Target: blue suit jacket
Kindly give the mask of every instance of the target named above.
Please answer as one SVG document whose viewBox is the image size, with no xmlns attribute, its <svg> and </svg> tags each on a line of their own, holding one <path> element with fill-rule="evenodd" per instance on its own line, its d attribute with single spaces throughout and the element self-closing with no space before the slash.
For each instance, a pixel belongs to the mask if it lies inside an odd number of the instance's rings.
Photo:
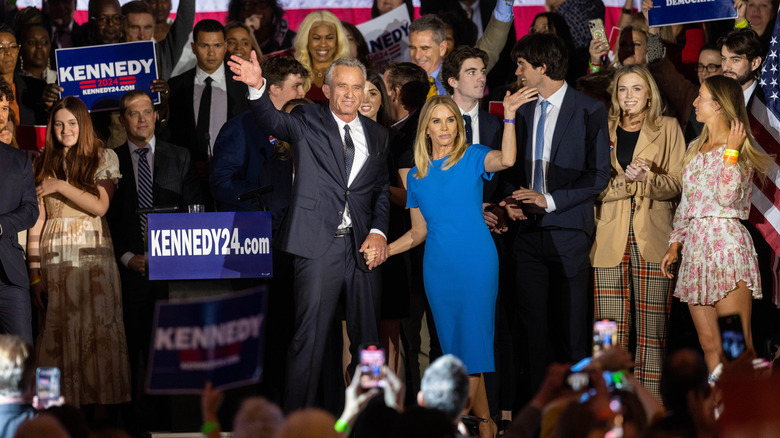
<svg viewBox="0 0 780 438">
<path fill-rule="evenodd" d="M 343 145 L 337 124 L 327 103 L 320 105 L 300 105 L 289 114 L 276 110 L 266 92 L 260 99 L 249 101 L 250 108 L 262 130 L 291 144 L 296 178 L 293 184 L 290 205 L 276 245 L 283 251 L 305 258 L 315 258 L 323 255 L 333 241 L 333 237 L 342 220 L 343 210 L 348 201 L 355 242 L 355 259 L 362 262 L 362 257 L 357 251 L 371 229 L 376 228 L 387 234 L 388 224 L 389 196 L 387 164 L 388 134 L 386 129 L 362 115 L 358 115 L 365 131 L 369 156 L 350 186 L 346 181 Z M 358 262 L 359 269 L 367 271 L 365 264 Z"/>
<path fill-rule="evenodd" d="M 259 187 L 259 181 L 263 164 L 274 154 L 274 148 L 269 141 L 269 135 L 260 129 L 250 111 L 246 111 L 227 121 L 222 127 L 214 145 L 210 179 L 211 187 L 219 211 L 255 211 L 260 209 L 260 204 L 258 199 L 239 201 L 235 197 Z"/>
<path fill-rule="evenodd" d="M 553 135 L 549 165 L 546 177 L 548 190 L 556 205 L 556 211 L 540 215 L 537 225 L 541 227 L 554 227 L 584 230 L 590 237 L 594 231 L 594 200 L 607 186 L 610 176 L 609 134 L 606 109 L 602 103 L 581 93 L 569 86 L 566 92 Z M 519 186 L 531 188 L 533 158 L 533 123 L 536 100 L 520 107 L 516 116 L 518 157 L 515 167 L 514 190 Z"/>
<path fill-rule="evenodd" d="M 27 154 L 4 143 L 0 143 L 0 200 L 0 226 L 2 230 L 0 237 L 0 267 L 13 285 L 26 288 L 29 282 L 23 254 L 23 250 L 17 240 L 17 235 L 20 231 L 31 228 L 35 223 L 39 215 L 31 160 Z"/>
</svg>

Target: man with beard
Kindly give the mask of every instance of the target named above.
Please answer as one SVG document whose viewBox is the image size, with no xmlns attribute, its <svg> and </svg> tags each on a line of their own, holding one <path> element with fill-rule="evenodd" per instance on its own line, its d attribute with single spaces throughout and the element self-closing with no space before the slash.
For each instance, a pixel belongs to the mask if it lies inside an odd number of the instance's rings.
<svg viewBox="0 0 780 438">
<path fill-rule="evenodd" d="M 719 39 L 718 44 L 721 49 L 721 63 L 723 75 L 738 80 L 743 90 L 746 105 L 749 109 L 758 84 L 757 79 L 760 74 L 760 69 L 763 60 L 760 39 L 752 29 L 735 29 Z"/>
</svg>

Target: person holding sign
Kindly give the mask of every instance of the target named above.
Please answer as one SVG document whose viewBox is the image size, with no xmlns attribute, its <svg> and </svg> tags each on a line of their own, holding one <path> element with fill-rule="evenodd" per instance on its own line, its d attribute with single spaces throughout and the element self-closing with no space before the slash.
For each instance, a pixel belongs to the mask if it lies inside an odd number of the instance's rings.
<svg viewBox="0 0 780 438">
<path fill-rule="evenodd" d="M 763 179 L 774 158 L 757 150 L 755 140 L 749 129 L 749 121 L 741 87 L 737 81 L 723 76 L 713 76 L 705 80 L 694 103 L 697 119 L 705 124 L 702 135 L 691 144 L 683 161 L 682 186 L 682 197 L 674 218 L 674 229 L 669 238 L 670 246 L 660 263 L 664 276 L 674 277 L 670 265 L 683 258 L 679 269 L 675 295 L 688 304 L 709 371 L 713 372 L 719 363 L 722 350 L 717 320 L 719 316 L 737 313 L 741 316 L 746 345 L 752 350 L 751 317 L 752 298 L 760 298 L 762 294 L 757 256 L 751 236 L 739 220 L 747 219 L 750 211 L 753 175 Z"/>
<path fill-rule="evenodd" d="M 115 152 L 104 148 L 93 129 L 92 122 L 85 104 L 75 97 L 67 97 L 54 104 L 46 135 L 46 146 L 34 166 L 40 215 L 28 238 L 28 272 L 32 282 L 31 290 L 33 305 L 45 315 L 44 326 L 36 342 L 36 353 L 39 366 L 58 367 L 62 372 L 62 393 L 70 403 L 76 406 L 91 404 L 101 405 L 122 403 L 130 400 L 129 367 L 123 320 L 119 271 L 113 255 L 112 240 L 104 217 L 120 178 L 119 163 Z"/>
</svg>

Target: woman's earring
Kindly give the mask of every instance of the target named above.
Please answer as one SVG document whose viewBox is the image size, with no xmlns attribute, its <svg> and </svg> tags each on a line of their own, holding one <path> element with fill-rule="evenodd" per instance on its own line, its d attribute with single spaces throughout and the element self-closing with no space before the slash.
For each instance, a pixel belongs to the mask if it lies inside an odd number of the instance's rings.
<svg viewBox="0 0 780 438">
<path fill-rule="evenodd" d="M 648 99 L 647 104 L 648 109 L 651 105 L 651 99 Z"/>
</svg>

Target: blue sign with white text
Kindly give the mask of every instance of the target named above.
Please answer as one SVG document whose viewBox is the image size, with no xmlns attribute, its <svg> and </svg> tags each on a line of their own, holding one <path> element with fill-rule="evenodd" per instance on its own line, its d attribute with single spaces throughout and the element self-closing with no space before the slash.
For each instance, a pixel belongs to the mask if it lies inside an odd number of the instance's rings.
<svg viewBox="0 0 780 438">
<path fill-rule="evenodd" d="M 145 380 L 148 393 L 164 394 L 202 393 L 205 382 L 210 380 L 216 389 L 225 389 L 256 382 L 260 379 L 262 372 L 264 329 L 264 319 L 266 312 L 266 290 L 257 287 L 241 294 L 204 301 L 180 303 L 157 302 L 149 370 Z"/>
<path fill-rule="evenodd" d="M 680 24 L 696 22 L 710 21 L 737 17 L 737 12 L 734 7 L 734 0 L 654 0 L 653 7 L 649 12 L 648 16 L 650 26 L 654 27 L 675 24 Z"/>
<path fill-rule="evenodd" d="M 156 55 L 153 41 L 134 42 L 62 49 L 56 50 L 57 73 L 59 85 L 65 90 L 61 92 L 61 97 L 74 96 L 82 100 L 90 111 L 113 110 L 119 108 L 119 100 L 125 92 L 136 89 L 149 92 L 153 80 L 157 79 Z M 159 93 L 153 93 L 153 103 L 159 103 Z"/>
<path fill-rule="evenodd" d="M 246 212 L 148 214 L 148 271 L 150 280 L 254 278 L 272 277 L 271 228 L 271 212 L 250 211 Z"/>
</svg>

